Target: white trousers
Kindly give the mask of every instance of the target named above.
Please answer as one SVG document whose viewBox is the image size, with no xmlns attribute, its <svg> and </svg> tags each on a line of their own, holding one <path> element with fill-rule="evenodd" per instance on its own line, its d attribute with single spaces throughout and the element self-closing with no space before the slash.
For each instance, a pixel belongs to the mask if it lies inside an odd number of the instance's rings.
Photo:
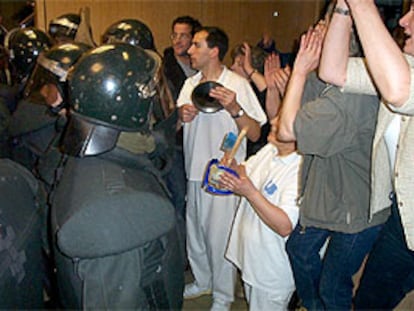
<svg viewBox="0 0 414 311">
<path fill-rule="evenodd" d="M 286 289 L 286 291 L 281 291 L 277 292 L 270 289 L 267 291 L 262 290 L 256 287 L 254 287 L 244 282 L 243 284 L 246 298 L 249 306 L 249 311 L 253 311 L 274 310 L 280 311 L 287 310 L 290 299 L 294 291 L 294 288 Z"/>
<path fill-rule="evenodd" d="M 190 265 L 197 285 L 203 289 L 212 289 L 213 299 L 219 300 L 230 303 L 234 301 L 234 296 L 236 276 L 236 270 L 232 263 L 226 260 L 224 256 L 228 241 L 231 227 L 234 217 L 239 197 L 232 195 L 223 196 L 209 194 L 201 188 L 201 182 L 193 181 L 189 181 L 187 191 L 186 223 L 187 229 L 187 252 Z"/>
</svg>

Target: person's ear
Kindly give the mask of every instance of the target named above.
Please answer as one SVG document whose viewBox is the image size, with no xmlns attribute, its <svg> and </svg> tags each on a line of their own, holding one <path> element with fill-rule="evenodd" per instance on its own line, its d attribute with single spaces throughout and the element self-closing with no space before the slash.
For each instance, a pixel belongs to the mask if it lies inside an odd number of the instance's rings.
<svg viewBox="0 0 414 311">
<path fill-rule="evenodd" d="M 210 56 L 211 58 L 215 58 L 217 57 L 218 59 L 219 52 L 219 48 L 217 47 L 212 47 L 214 48 L 210 49 Z"/>
</svg>

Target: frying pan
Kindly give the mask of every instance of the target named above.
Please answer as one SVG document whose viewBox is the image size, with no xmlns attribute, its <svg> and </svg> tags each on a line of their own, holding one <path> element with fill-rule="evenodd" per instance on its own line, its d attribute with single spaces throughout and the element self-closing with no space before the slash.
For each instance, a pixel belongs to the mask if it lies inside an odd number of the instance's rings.
<svg viewBox="0 0 414 311">
<path fill-rule="evenodd" d="M 193 91 L 192 94 L 192 101 L 195 107 L 202 112 L 207 113 L 214 113 L 224 108 L 219 102 L 219 101 L 209 95 L 210 90 L 218 86 L 222 86 L 220 83 L 212 81 L 201 82 Z"/>
</svg>

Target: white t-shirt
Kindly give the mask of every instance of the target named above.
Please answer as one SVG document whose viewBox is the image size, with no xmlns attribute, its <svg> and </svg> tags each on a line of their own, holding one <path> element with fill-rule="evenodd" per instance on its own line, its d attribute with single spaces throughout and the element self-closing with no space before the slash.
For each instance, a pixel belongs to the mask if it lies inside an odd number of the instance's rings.
<svg viewBox="0 0 414 311">
<path fill-rule="evenodd" d="M 390 164 L 391 168 L 394 169 L 396 153 L 397 149 L 398 141 L 400 133 L 401 121 L 401 115 L 397 114 L 395 114 L 394 118 L 388 126 L 385 132 L 384 133 L 385 144 L 386 144 L 389 156 Z"/>
<path fill-rule="evenodd" d="M 285 243 L 287 239 L 276 233 L 262 221 L 246 199 L 242 198 L 235 217 L 226 254 L 226 258 L 235 264 L 241 271 L 243 281 L 254 287 L 267 291 L 280 292 L 291 291 L 295 286 L 290 264 L 285 248 Z M 288 216 L 294 229 L 298 221 L 299 209 L 297 205 L 299 169 L 302 157 L 295 152 L 285 157 L 278 157 L 276 147 L 269 143 L 260 150 L 256 155 L 249 158 L 245 165 L 247 174 L 254 184 L 271 203 L 281 208 Z"/>
<path fill-rule="evenodd" d="M 226 110 L 223 109 L 214 113 L 206 113 L 200 112 L 192 122 L 184 123 L 184 139 L 183 143 L 187 178 L 191 181 L 202 181 L 206 165 L 212 158 L 221 159 L 223 155 L 220 147 L 226 134 L 230 132 L 239 133 L 236 122 Z M 237 101 L 247 115 L 258 122 L 262 125 L 266 122 L 266 116 L 252 88 L 247 80 L 223 66 L 222 73 L 217 81 L 227 88 L 235 92 Z M 191 97 L 193 90 L 199 83 L 202 77 L 201 72 L 199 72 L 186 80 L 180 92 L 177 102 L 177 106 L 180 107 L 186 104 L 192 104 Z M 239 162 L 243 161 L 246 155 L 246 140 L 245 138 L 234 158 Z"/>
</svg>

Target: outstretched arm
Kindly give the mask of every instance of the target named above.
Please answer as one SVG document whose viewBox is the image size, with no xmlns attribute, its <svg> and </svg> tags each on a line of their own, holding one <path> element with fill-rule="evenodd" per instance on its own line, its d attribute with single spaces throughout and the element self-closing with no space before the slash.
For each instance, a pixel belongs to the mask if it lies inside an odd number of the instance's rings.
<svg viewBox="0 0 414 311">
<path fill-rule="evenodd" d="M 380 16 L 376 6 L 373 0 L 347 0 L 350 9 L 354 20 L 365 55 L 369 70 L 375 83 L 384 99 L 392 105 L 398 107 L 403 105 L 409 97 L 410 93 L 411 74 L 409 65 L 400 49 L 386 28 Z M 402 18 L 400 23 L 404 22 L 404 18 Z M 411 11 L 407 14 L 414 14 Z"/>
<path fill-rule="evenodd" d="M 278 139 L 285 142 L 294 141 L 296 140 L 296 136 L 294 132 L 294 123 L 297 113 L 300 108 L 303 91 L 308 74 L 317 68 L 319 63 L 322 45 L 322 37 L 320 33 L 312 28 L 310 28 L 306 34 L 302 35 L 301 40 L 300 48 L 294 64 L 291 76 L 287 87 L 287 91 L 285 95 L 280 113 Z"/>
<path fill-rule="evenodd" d="M 347 67 L 349 52 L 349 45 L 352 22 L 348 6 L 344 0 L 338 0 L 332 17 L 330 21 L 324 43 L 323 48 L 319 70 L 319 77 L 323 80 L 333 85 L 342 86 L 345 84 L 347 73 Z"/>
</svg>

